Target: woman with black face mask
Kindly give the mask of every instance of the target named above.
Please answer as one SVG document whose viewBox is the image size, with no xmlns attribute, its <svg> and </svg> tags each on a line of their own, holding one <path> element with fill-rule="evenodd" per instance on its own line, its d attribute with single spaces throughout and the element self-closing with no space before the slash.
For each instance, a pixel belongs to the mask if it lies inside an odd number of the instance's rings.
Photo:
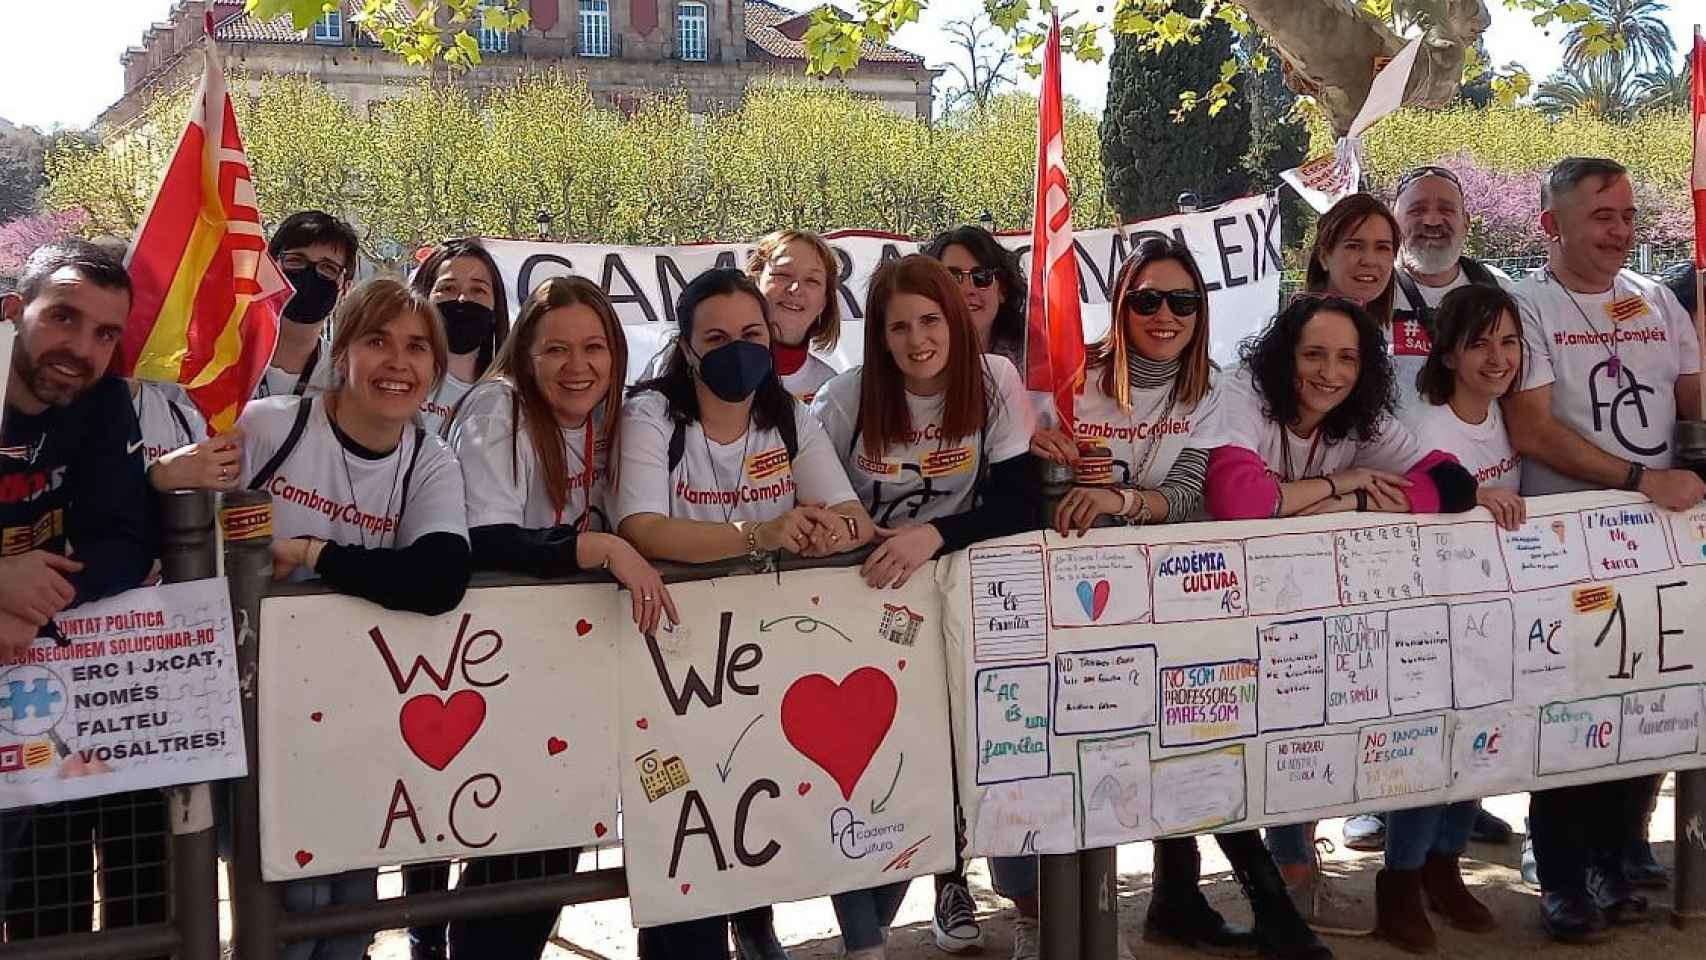
<svg viewBox="0 0 1706 960">
<path fill-rule="evenodd" d="M 440 433 L 458 403 L 484 373 L 509 331 L 508 300 L 500 271 L 488 251 L 475 239 L 452 240 L 437 249 L 425 260 L 410 282 L 415 290 L 429 297 L 439 310 L 445 328 L 450 352 L 449 369 L 443 381 L 421 406 L 421 423 L 429 432 Z"/>
</svg>

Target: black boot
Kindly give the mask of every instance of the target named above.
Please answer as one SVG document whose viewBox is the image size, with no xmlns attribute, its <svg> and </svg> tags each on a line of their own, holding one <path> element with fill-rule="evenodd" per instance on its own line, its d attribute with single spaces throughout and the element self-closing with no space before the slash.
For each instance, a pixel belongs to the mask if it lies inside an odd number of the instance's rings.
<svg viewBox="0 0 1706 960">
<path fill-rule="evenodd" d="M 1143 937 L 1150 942 L 1194 948 L 1213 955 L 1227 957 L 1253 957 L 1261 954 L 1256 939 L 1250 931 L 1228 924 L 1199 891 L 1200 855 L 1195 837 L 1158 840 L 1154 842 L 1153 894 L 1144 922 Z"/>
<path fill-rule="evenodd" d="M 1255 923 L 1254 934 L 1263 956 L 1276 960 L 1332 960 L 1333 953 L 1308 926 L 1292 901 L 1276 864 L 1255 830 L 1216 836 L 1252 906 Z"/>
</svg>

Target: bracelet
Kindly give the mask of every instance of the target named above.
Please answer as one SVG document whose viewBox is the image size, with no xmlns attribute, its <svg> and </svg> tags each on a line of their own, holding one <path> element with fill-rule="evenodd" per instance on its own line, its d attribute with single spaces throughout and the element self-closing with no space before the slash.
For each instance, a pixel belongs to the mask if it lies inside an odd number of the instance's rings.
<svg viewBox="0 0 1706 960">
<path fill-rule="evenodd" d="M 846 527 L 850 539 L 857 540 L 859 532 L 857 522 L 853 517 L 846 515 L 840 515 Z"/>
<path fill-rule="evenodd" d="M 1332 497 L 1337 498 L 1340 494 L 1336 487 L 1336 483 L 1330 474 L 1323 477 L 1329 484 Z"/>
<path fill-rule="evenodd" d="M 1366 512 L 1368 508 L 1368 494 L 1366 490 L 1360 489 L 1355 491 L 1356 497 L 1356 510 L 1359 512 Z"/>
<path fill-rule="evenodd" d="M 739 532 L 743 534 L 747 555 L 756 562 L 762 555 L 758 542 L 758 522 L 742 520 L 744 521 L 732 521 L 731 525 Z"/>
<path fill-rule="evenodd" d="M 1135 501 L 1140 500 L 1130 488 L 1121 487 L 1117 491 L 1121 498 L 1121 503 L 1117 512 L 1120 517 L 1127 518 L 1131 516 Z"/>
<path fill-rule="evenodd" d="M 1637 461 L 1631 463 L 1623 488 L 1628 491 L 1637 491 L 1646 471 L 1645 465 Z"/>
<path fill-rule="evenodd" d="M 1153 515 L 1151 511 L 1147 500 L 1139 494 L 1135 498 L 1138 504 L 1138 508 L 1137 513 L 1134 519 L 1136 523 L 1140 525 L 1148 523 L 1153 519 Z"/>
</svg>

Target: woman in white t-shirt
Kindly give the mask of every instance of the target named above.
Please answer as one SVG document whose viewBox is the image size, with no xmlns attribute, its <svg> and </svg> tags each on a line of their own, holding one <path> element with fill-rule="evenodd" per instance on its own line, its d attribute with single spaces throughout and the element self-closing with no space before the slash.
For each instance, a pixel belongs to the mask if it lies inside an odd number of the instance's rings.
<svg viewBox="0 0 1706 960">
<path fill-rule="evenodd" d="M 412 289 L 434 302 L 442 319 L 449 357 L 445 376 L 420 405 L 421 424 L 432 434 L 442 434 L 457 404 L 487 370 L 509 331 L 508 298 L 499 268 L 485 247 L 477 240 L 463 239 L 449 242 L 433 251 L 410 279 Z"/>
<path fill-rule="evenodd" d="M 839 265 L 833 250 L 818 235 L 805 231 L 781 230 L 760 239 L 748 259 L 746 272 L 756 283 L 768 303 L 773 342 L 771 348 L 776 374 L 785 389 L 803 404 L 810 404 L 817 391 L 837 373 L 819 354 L 834 351 L 840 336 L 840 305 L 837 297 Z"/>
<path fill-rule="evenodd" d="M 839 375 L 820 391 L 814 407 L 858 495 L 875 520 L 881 545 L 867 559 L 861 571 L 872 588 L 900 587 L 930 558 L 984 540 L 1037 528 L 1041 490 L 1034 460 L 1028 454 L 1031 429 L 1028 399 L 1015 366 L 1003 356 L 981 353 L 968 309 L 954 279 L 940 262 L 928 256 L 913 255 L 883 263 L 872 277 L 867 296 L 863 365 Z M 861 960 L 882 958 L 888 929 L 910 883 L 904 881 L 832 896 L 847 956 Z"/>
<path fill-rule="evenodd" d="M 414 422 L 421 403 L 445 373 L 445 338 L 433 304 L 393 279 L 375 279 L 364 284 L 342 299 L 332 319 L 337 333 L 330 350 L 334 387 L 319 396 L 278 396 L 249 402 L 237 424 L 243 439 L 244 485 L 271 493 L 273 505 L 273 566 L 275 579 L 301 580 L 316 576 L 334 588 L 393 609 L 439 615 L 459 605 L 470 577 L 462 474 L 447 445 Z M 363 870 L 286 884 L 287 908 L 370 901 L 376 898 L 375 871 Z M 281 951 L 286 960 L 361 960 L 372 936 L 362 935 L 295 942 Z"/>
</svg>

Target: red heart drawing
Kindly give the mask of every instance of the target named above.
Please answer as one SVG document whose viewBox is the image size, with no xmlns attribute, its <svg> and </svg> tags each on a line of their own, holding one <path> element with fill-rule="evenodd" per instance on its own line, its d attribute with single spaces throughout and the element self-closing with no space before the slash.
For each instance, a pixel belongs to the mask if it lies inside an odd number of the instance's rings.
<svg viewBox="0 0 1706 960">
<path fill-rule="evenodd" d="M 809 781 L 801 781 L 796 788 L 799 796 L 805 796 L 810 792 L 812 785 Z"/>
<path fill-rule="evenodd" d="M 568 745 L 566 741 L 555 736 L 548 738 L 547 745 L 548 755 L 555 756 L 567 749 Z"/>
<path fill-rule="evenodd" d="M 1109 599 L 1111 590 L 1110 582 L 1106 579 L 1100 579 L 1093 585 L 1093 610 L 1091 620 L 1098 620 L 1105 609 Z"/>
<path fill-rule="evenodd" d="M 636 727 L 642 730 L 648 729 L 649 724 L 646 718 L 642 717 L 636 721 Z"/>
<path fill-rule="evenodd" d="M 813 605 L 819 605 L 820 601 L 820 596 L 813 596 L 810 598 Z"/>
<path fill-rule="evenodd" d="M 323 713 L 319 711 L 314 711 L 310 716 L 311 721 L 318 723 L 322 721 L 323 717 Z"/>
<path fill-rule="evenodd" d="M 897 662 L 897 668 L 900 672 L 905 670 L 907 664 L 907 660 L 903 658 Z"/>
<path fill-rule="evenodd" d="M 781 724 L 786 738 L 795 749 L 833 777 L 847 801 L 894 722 L 899 693 L 885 672 L 869 666 L 858 668 L 846 676 L 840 684 L 821 674 L 804 675 L 793 682 L 785 693 L 781 708 Z"/>
<path fill-rule="evenodd" d="M 402 738 L 416 756 L 433 769 L 442 771 L 448 766 L 480 729 L 486 714 L 486 703 L 482 695 L 472 689 L 454 693 L 446 702 L 433 694 L 423 694 L 410 698 L 402 707 L 399 718 Z"/>
<path fill-rule="evenodd" d="M 595 836 L 602 838 L 608 831 L 606 825 L 601 822 L 596 822 L 594 828 Z"/>
<path fill-rule="evenodd" d="M 691 883 L 682 883 L 680 886 L 681 893 L 684 895 L 688 894 L 691 888 Z"/>
<path fill-rule="evenodd" d="M 578 636 L 586 636 L 592 629 L 592 624 L 585 619 L 581 619 L 576 622 L 575 629 Z"/>
<path fill-rule="evenodd" d="M 313 852 L 298 849 L 295 854 L 295 860 L 300 868 L 305 868 L 314 858 Z"/>
</svg>

